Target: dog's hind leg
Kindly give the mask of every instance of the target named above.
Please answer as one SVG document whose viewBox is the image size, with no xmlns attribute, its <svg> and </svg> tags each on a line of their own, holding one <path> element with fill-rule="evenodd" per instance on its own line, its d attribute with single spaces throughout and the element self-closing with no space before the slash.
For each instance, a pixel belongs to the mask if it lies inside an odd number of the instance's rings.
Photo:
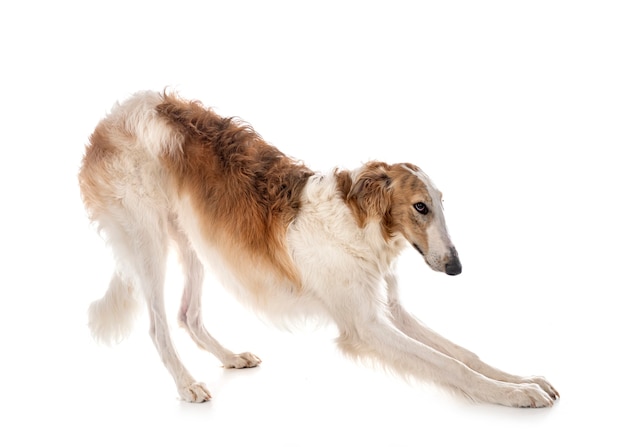
<svg viewBox="0 0 626 447">
<path fill-rule="evenodd" d="M 172 217 L 169 222 L 170 237 L 176 242 L 179 253 L 179 259 L 183 268 L 185 279 L 184 289 L 178 317 L 179 324 L 186 329 L 189 334 L 199 347 L 209 352 L 219 359 L 225 368 L 245 368 L 254 367 L 261 363 L 260 359 L 253 354 L 247 353 L 236 354 L 222 346 L 205 328 L 202 319 L 201 299 L 204 267 L 186 237 Z"/>
<path fill-rule="evenodd" d="M 495 380 L 517 384 L 528 383 L 534 383 L 540 386 L 553 399 L 559 398 L 559 394 L 553 386 L 545 379 L 537 376 L 523 377 L 504 372 L 481 361 L 477 355 L 466 349 L 451 342 L 426 326 L 410 314 L 399 302 L 396 277 L 389 275 L 386 279 L 387 284 L 388 304 L 392 321 L 395 326 L 406 335 L 438 351 L 463 363 L 473 370 L 485 376 Z"/>
<path fill-rule="evenodd" d="M 133 206 L 126 205 L 110 211 L 117 218 L 113 221 L 106 222 L 100 226 L 108 233 L 115 235 L 115 239 L 110 242 L 116 258 L 128 274 L 134 276 L 138 292 L 143 293 L 147 304 L 150 321 L 150 335 L 163 363 L 172 376 L 182 399 L 191 402 L 202 402 L 210 399 L 210 394 L 204 384 L 195 381 L 180 359 L 172 342 L 166 318 L 164 302 L 164 281 L 169 238 L 167 232 L 167 218 L 158 211 L 141 205 L 141 200 L 135 200 Z"/>
</svg>

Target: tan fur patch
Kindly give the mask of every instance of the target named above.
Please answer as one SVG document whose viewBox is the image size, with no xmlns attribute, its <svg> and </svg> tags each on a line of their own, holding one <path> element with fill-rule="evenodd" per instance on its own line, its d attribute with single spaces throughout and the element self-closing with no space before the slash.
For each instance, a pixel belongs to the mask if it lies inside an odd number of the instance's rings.
<svg viewBox="0 0 626 447">
<path fill-rule="evenodd" d="M 223 118 L 196 102 L 187 102 L 166 94 L 164 100 L 157 108 L 158 113 L 188 136 L 180 151 L 174 151 L 163 155 L 163 161 L 180 193 L 189 195 L 195 207 L 201 215 L 205 237 L 228 251 L 227 255 L 233 262 L 244 257 L 250 257 L 276 269 L 294 283 L 299 284 L 299 276 L 284 245 L 286 230 L 298 211 L 302 189 L 313 172 L 268 144 L 249 126 L 231 118 Z"/>
<path fill-rule="evenodd" d="M 78 178 L 82 197 L 89 214 L 90 219 L 96 220 L 101 211 L 106 210 L 108 203 L 112 198 L 110 194 L 111 187 L 107 180 L 109 176 L 106 166 L 108 159 L 116 155 L 117 150 L 114 144 L 108 139 L 109 130 L 102 122 L 94 131 L 86 148 Z"/>
</svg>

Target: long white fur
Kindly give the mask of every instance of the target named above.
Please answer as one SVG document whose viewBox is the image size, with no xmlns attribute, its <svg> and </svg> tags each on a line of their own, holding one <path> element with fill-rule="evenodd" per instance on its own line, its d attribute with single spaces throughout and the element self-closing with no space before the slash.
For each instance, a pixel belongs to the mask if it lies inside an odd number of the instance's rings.
<svg viewBox="0 0 626 447">
<path fill-rule="evenodd" d="M 184 136 L 171 128 L 154 110 L 161 99 L 160 94 L 148 92 L 137 95 L 115 108 L 105 120 L 111 136 L 122 153 L 115 170 L 119 176 L 119 203 L 104 210 L 98 220 L 116 257 L 117 269 L 103 298 L 90 306 L 89 320 L 94 336 L 102 340 L 119 340 L 129 332 L 140 294 L 146 298 L 151 322 L 150 333 L 165 365 L 172 375 L 183 400 L 200 403 L 211 398 L 206 386 L 192 377 L 176 354 L 167 326 L 163 301 L 163 289 L 168 243 L 173 240 L 178 249 L 185 274 L 185 282 L 179 320 L 199 346 L 215 355 L 227 367 L 254 367 L 261 359 L 250 353 L 236 354 L 222 346 L 204 327 L 201 316 L 201 289 L 205 266 L 209 267 L 238 298 L 243 299 L 260 311 L 277 318 L 314 315 L 327 318 L 336 324 L 340 333 L 338 344 L 348 355 L 371 358 L 400 373 L 432 381 L 477 401 L 524 407 L 550 406 L 559 395 L 544 378 L 513 376 L 486 365 L 477 356 L 437 335 L 408 313 L 400 304 L 393 260 L 407 244 L 401 235 L 385 240 L 376 221 L 360 227 L 338 191 L 336 178 L 332 173 L 310 177 L 302 193 L 298 216 L 288 229 L 286 241 L 291 257 L 301 276 L 302 287 L 297 289 L 271 271 L 251 264 L 237 270 L 249 272 L 244 276 L 233 273 L 218 247 L 208 244 L 200 228 L 199 216 L 188 197 L 179 197 L 171 190 L 158 156 L 164 151 L 180 150 Z M 431 256 L 438 259 L 451 245 L 443 216 L 439 193 L 425 175 L 415 173 L 427 186 L 433 202 L 434 224 L 427 231 Z M 237 262 L 251 262 L 242 257 Z"/>
</svg>

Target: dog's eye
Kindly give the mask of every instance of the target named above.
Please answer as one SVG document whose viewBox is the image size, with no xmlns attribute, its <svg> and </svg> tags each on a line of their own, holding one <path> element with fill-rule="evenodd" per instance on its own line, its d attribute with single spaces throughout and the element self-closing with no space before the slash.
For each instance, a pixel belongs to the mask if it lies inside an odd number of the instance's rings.
<svg viewBox="0 0 626 447">
<path fill-rule="evenodd" d="M 427 205 L 422 202 L 419 202 L 414 204 L 414 207 L 418 213 L 425 215 L 429 212 Z"/>
</svg>

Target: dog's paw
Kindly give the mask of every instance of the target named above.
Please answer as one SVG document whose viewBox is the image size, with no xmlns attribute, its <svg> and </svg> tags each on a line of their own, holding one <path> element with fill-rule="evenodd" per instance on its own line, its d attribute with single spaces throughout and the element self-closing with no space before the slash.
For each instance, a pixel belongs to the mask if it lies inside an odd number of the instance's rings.
<svg viewBox="0 0 626 447">
<path fill-rule="evenodd" d="M 507 394 L 504 405 L 523 408 L 535 408 L 552 407 L 554 400 L 547 392 L 543 390 L 541 386 L 535 383 L 523 383 L 512 386 L 512 389 Z"/>
<path fill-rule="evenodd" d="M 261 359 L 249 352 L 244 352 L 246 353 L 236 354 L 223 363 L 224 368 L 234 368 L 238 369 L 245 368 L 250 368 L 258 366 L 261 362 Z"/>
<path fill-rule="evenodd" d="M 544 377 L 537 376 L 524 377 L 523 383 L 532 383 L 536 384 L 554 400 L 557 400 L 560 396 L 558 392 Z"/>
<path fill-rule="evenodd" d="M 209 401 L 212 398 L 205 384 L 200 382 L 194 382 L 187 386 L 179 388 L 179 392 L 181 399 L 187 402 L 198 403 Z"/>
</svg>

